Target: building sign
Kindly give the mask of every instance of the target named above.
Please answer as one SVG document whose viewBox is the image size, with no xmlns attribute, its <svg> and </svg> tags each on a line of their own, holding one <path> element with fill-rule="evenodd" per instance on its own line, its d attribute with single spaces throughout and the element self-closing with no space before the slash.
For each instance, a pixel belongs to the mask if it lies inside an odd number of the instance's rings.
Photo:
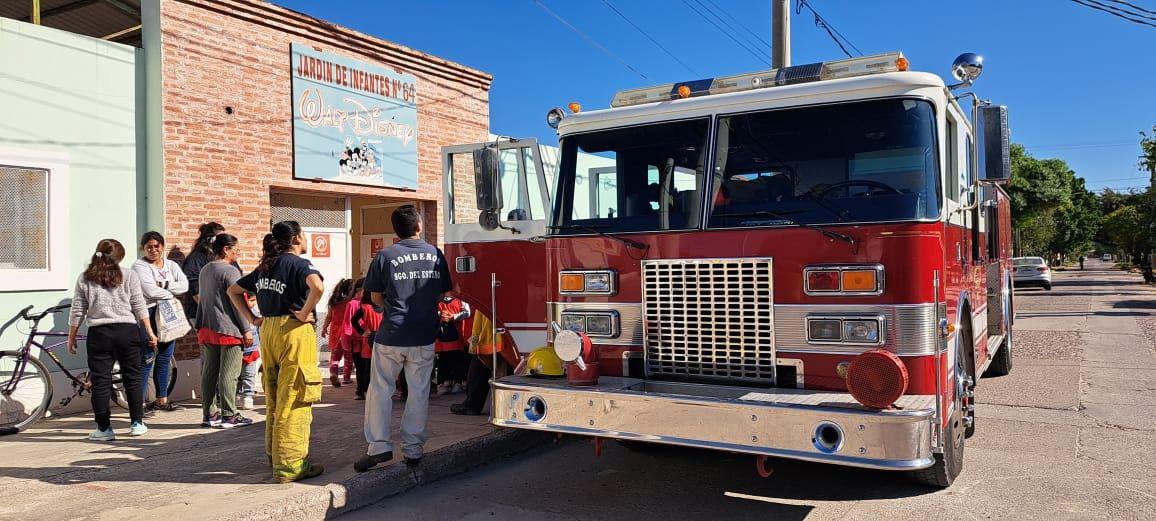
<svg viewBox="0 0 1156 521">
<path fill-rule="evenodd" d="M 315 233 L 311 235 L 311 251 L 310 256 L 316 258 L 325 258 L 330 257 L 331 242 L 329 234 L 323 233 Z"/>
<path fill-rule="evenodd" d="M 417 141 L 416 78 L 378 66 L 315 50 L 307 45 L 291 44 L 292 69 L 294 178 L 412 189 L 418 186 L 417 161 Z"/>
</svg>

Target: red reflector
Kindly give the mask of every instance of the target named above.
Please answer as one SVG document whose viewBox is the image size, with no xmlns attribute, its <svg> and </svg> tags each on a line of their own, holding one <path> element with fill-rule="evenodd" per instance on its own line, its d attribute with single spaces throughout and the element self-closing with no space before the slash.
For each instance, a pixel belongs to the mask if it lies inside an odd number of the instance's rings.
<svg viewBox="0 0 1156 521">
<path fill-rule="evenodd" d="M 810 291 L 840 291 L 840 275 L 838 271 L 830 270 L 832 271 L 810 271 L 807 276 L 807 286 Z"/>
<path fill-rule="evenodd" d="M 893 353 L 882 349 L 873 349 L 860 354 L 851 363 L 847 371 L 847 386 L 850 393 L 856 400 L 868 407 L 879 409 L 888 408 L 905 393 L 909 380 L 907 371 L 901 359 Z"/>
</svg>

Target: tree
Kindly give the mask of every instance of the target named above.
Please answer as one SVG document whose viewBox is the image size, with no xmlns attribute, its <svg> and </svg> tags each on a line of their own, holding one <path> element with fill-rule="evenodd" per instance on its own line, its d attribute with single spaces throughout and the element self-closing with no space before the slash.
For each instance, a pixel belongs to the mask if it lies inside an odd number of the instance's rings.
<svg viewBox="0 0 1156 521">
<path fill-rule="evenodd" d="M 1054 215 L 1054 229 L 1049 246 L 1050 251 L 1066 257 L 1083 255 L 1093 250 L 1093 240 L 1100 228 L 1102 219 L 1100 211 L 1100 202 L 1095 195 L 1086 189 L 1084 179 L 1073 175 L 1069 180 L 1069 197 L 1071 204 L 1056 211 Z"/>
<path fill-rule="evenodd" d="M 1121 207 L 1104 217 L 1102 226 L 1105 238 L 1113 244 L 1131 256 L 1133 260 L 1137 259 L 1148 249 L 1147 228 L 1147 217 L 1137 206 L 1127 205 Z"/>
</svg>

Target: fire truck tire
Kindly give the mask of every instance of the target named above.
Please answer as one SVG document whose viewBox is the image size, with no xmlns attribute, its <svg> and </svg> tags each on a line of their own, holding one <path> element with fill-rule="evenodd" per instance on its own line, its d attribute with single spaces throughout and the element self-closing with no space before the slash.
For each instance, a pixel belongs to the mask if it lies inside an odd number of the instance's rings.
<svg viewBox="0 0 1156 521">
<path fill-rule="evenodd" d="M 963 398 L 963 393 L 957 388 L 952 416 L 943 430 L 943 438 L 946 442 L 942 453 L 934 454 L 934 465 L 928 468 L 912 472 L 911 476 L 918 483 L 937 488 L 946 488 L 950 486 L 962 470 L 966 435 L 965 418 L 966 413 Z M 957 342 L 957 360 L 962 358 L 964 352 L 962 347 L 965 343 Z M 955 378 L 957 382 L 962 378 L 966 378 L 965 371 L 957 371 Z M 965 368 L 967 364 L 957 364 Z"/>
<path fill-rule="evenodd" d="M 993 376 L 1004 376 L 1009 375 L 1013 367 L 1012 334 L 1010 327 L 1008 333 L 992 361 L 988 369 L 988 375 Z"/>
</svg>

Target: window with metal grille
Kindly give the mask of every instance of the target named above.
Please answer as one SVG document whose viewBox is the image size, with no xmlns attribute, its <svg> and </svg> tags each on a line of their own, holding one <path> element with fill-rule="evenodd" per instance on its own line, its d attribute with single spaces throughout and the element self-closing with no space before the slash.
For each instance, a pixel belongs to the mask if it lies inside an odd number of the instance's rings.
<svg viewBox="0 0 1156 521">
<path fill-rule="evenodd" d="M 344 197 L 321 196 L 314 196 L 299 194 L 273 192 L 270 197 L 271 201 L 271 223 L 289 220 L 297 221 L 303 228 L 333 228 L 344 229 L 348 228 L 345 211 L 346 205 Z"/>
<path fill-rule="evenodd" d="M 0 251 L 0 270 L 48 270 L 49 240 L 48 220 L 49 171 L 44 169 L 6 166 L 0 164 L 0 208 L 5 209 L 0 214 L 0 244 L 6 245 Z"/>
</svg>

